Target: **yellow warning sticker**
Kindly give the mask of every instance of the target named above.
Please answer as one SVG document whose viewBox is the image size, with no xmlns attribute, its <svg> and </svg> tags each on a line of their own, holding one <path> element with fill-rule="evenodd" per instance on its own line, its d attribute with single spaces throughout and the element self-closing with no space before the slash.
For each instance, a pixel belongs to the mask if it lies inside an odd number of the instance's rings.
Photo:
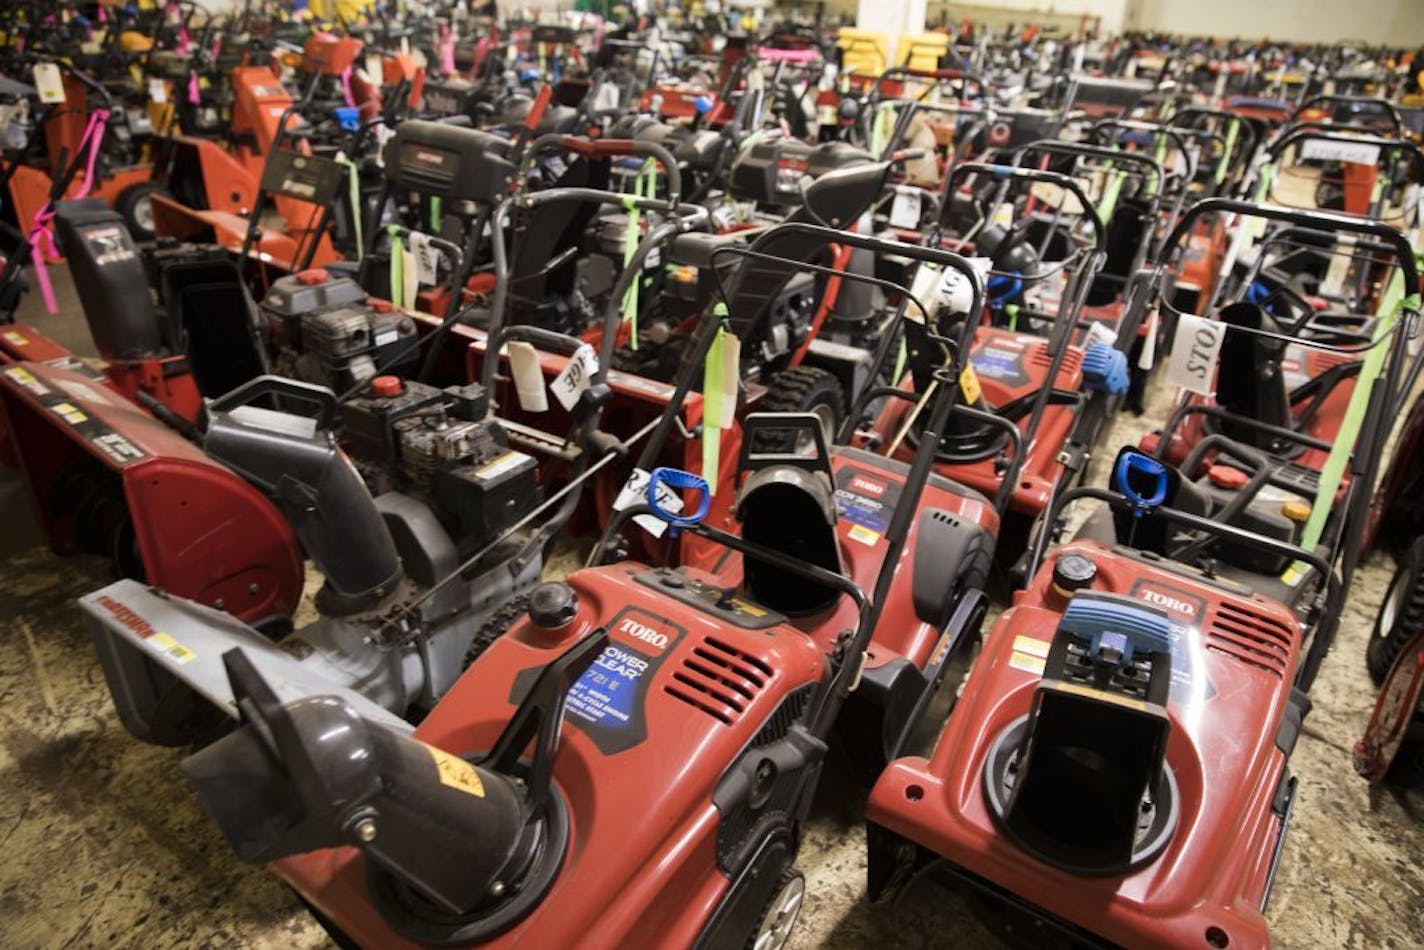
<svg viewBox="0 0 1424 950">
<path fill-rule="evenodd" d="M 1141 711 L 1146 711 L 1148 705 L 1142 701 L 1089 687 L 1071 683 L 1055 683 L 1055 688 L 1059 691 L 1082 696 L 1106 702 Z"/>
<path fill-rule="evenodd" d="M 971 363 L 966 363 L 959 377 L 959 382 L 966 404 L 974 404 L 980 397 L 982 389 L 976 373 Z"/>
<path fill-rule="evenodd" d="M 849 529 L 848 535 L 851 539 L 868 546 L 874 546 L 880 539 L 880 534 L 873 530 L 862 525 L 856 524 Z"/>
<path fill-rule="evenodd" d="M 78 408 L 67 402 L 62 402 L 56 404 L 52 407 L 53 411 L 72 424 L 77 425 L 87 421 L 87 416 Z"/>
<path fill-rule="evenodd" d="M 1017 635 L 1012 648 L 1016 651 L 1041 658 L 1047 658 L 1050 643 L 1025 635 Z"/>
<path fill-rule="evenodd" d="M 1035 675 L 1042 675 L 1045 665 L 1045 658 L 1022 652 L 1016 649 L 1012 652 L 1009 663 L 1012 668 Z"/>
<path fill-rule="evenodd" d="M 462 759 L 432 746 L 427 746 L 436 765 L 440 781 L 443 785 L 474 796 L 484 798 L 485 792 L 482 781 L 474 766 Z"/>
<path fill-rule="evenodd" d="M 734 599 L 733 604 L 739 611 L 757 617 L 761 617 L 766 615 L 767 611 L 760 607 L 740 599 Z"/>
<path fill-rule="evenodd" d="M 197 655 L 166 633 L 158 632 L 151 637 L 148 642 L 155 645 L 161 653 L 167 656 L 179 665 L 183 665 L 195 659 Z"/>
<path fill-rule="evenodd" d="M 2 335 L 6 341 L 18 346 L 27 346 L 30 341 L 23 335 L 15 331 L 7 331 Z"/>
</svg>

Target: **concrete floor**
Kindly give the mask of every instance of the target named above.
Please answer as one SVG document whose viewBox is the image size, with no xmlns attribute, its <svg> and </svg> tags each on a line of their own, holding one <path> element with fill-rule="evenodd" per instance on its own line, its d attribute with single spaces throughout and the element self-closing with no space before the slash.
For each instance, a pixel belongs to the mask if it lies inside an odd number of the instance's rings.
<svg viewBox="0 0 1424 950">
<path fill-rule="evenodd" d="M 46 549 L 33 524 L 23 487 L 11 472 L 0 473 L 0 510 L 12 513 L 0 545 L 6 560 L 0 583 L 8 647 L 0 660 L 0 947 L 322 947 L 328 942 L 288 893 L 261 869 L 242 865 L 231 855 L 178 770 L 180 752 L 143 746 L 130 738 L 116 719 L 90 642 L 79 621 L 74 599 L 108 580 L 106 564 L 80 559 L 59 560 Z M 1424 842 L 1416 823 L 1420 802 L 1382 796 L 1376 802 L 1351 769 L 1349 753 L 1374 698 L 1362 665 L 1363 647 L 1392 566 L 1375 554 L 1358 575 L 1337 646 L 1315 689 L 1316 706 L 1292 763 L 1301 783 L 1295 816 L 1269 912 L 1277 942 L 1286 947 L 1424 947 L 1424 919 L 1416 912 L 1424 895 Z M 895 907 L 870 907 L 864 899 L 863 833 L 858 818 L 862 792 L 832 764 L 800 863 L 808 878 L 808 898 L 794 941 L 796 946 L 989 946 L 991 942 L 958 899 L 930 887 L 913 891 Z M 62 315 L 45 317 L 32 295 L 24 317 L 82 352 L 90 345 L 65 274 L 59 273 Z M 1104 445 L 1134 441 L 1148 422 L 1124 416 Z"/>
</svg>

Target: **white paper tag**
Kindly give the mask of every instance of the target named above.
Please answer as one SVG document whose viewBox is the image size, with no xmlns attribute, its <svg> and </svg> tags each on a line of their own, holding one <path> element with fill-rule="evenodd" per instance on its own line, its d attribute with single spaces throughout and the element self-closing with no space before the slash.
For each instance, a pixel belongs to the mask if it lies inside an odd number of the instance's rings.
<svg viewBox="0 0 1424 950">
<path fill-rule="evenodd" d="M 376 84 L 383 84 L 384 78 L 384 71 L 382 57 L 377 53 L 366 53 L 364 64 L 364 70 L 369 79 Z"/>
<path fill-rule="evenodd" d="M 33 68 L 33 77 L 40 102 L 47 104 L 61 104 L 67 101 L 62 76 L 59 66 L 54 63 L 45 62 L 36 64 Z"/>
<path fill-rule="evenodd" d="M 1003 201 L 995 209 L 991 217 L 992 223 L 1006 229 L 1013 225 L 1014 212 L 1014 208 L 1012 203 L 1008 201 Z"/>
<path fill-rule="evenodd" d="M 1307 160 L 1331 161 L 1376 166 L 1380 155 L 1380 147 L 1372 144 L 1318 139 L 1308 139 L 1300 144 L 1300 158 Z"/>
<path fill-rule="evenodd" d="M 148 81 L 148 89 L 150 100 L 156 104 L 165 104 L 168 100 L 168 90 L 166 82 L 159 78 L 150 78 Z"/>
<path fill-rule="evenodd" d="M 1084 342 L 1085 347 L 1098 343 L 1102 343 L 1112 347 L 1118 339 L 1118 333 L 1103 322 L 1090 321 L 1085 335 Z"/>
<path fill-rule="evenodd" d="M 576 350 L 565 367 L 550 385 L 550 389 L 561 406 L 566 410 L 571 410 L 581 395 L 589 386 L 592 378 L 598 369 L 598 357 L 593 347 L 585 343 Z"/>
<path fill-rule="evenodd" d="M 1201 395 L 1211 395 L 1214 388 L 1219 355 L 1227 327 L 1222 322 L 1185 314 L 1179 316 L 1166 376 L 1167 383 Z"/>
<path fill-rule="evenodd" d="M 429 236 L 421 232 L 413 231 L 409 233 L 409 245 L 415 261 L 418 283 L 423 286 L 434 287 L 438 282 L 438 265 L 439 253 L 432 243 Z"/>
<path fill-rule="evenodd" d="M 912 230 L 919 228 L 921 216 L 922 193 L 919 189 L 908 186 L 897 186 L 889 220 L 892 227 Z"/>
<path fill-rule="evenodd" d="M 1155 352 L 1158 334 L 1159 311 L 1155 309 L 1148 316 L 1145 335 L 1138 359 L 1138 368 L 1145 371 L 1151 371 L 1155 364 Z"/>
<path fill-rule="evenodd" d="M 538 352 L 532 344 L 524 341 L 512 341 L 506 348 L 511 366 L 511 371 L 521 409 L 528 412 L 543 412 L 549 409 Z"/>
<path fill-rule="evenodd" d="M 651 477 L 649 472 L 635 468 L 613 503 L 614 511 L 621 511 L 633 506 L 646 503 L 646 491 Z M 682 510 L 683 504 L 681 497 L 661 482 L 658 487 L 657 500 L 660 508 L 677 514 Z M 656 537 L 661 537 L 666 530 L 668 523 L 654 515 L 648 514 L 635 517 L 634 521 Z"/>
<path fill-rule="evenodd" d="M 1339 234 L 1339 244 L 1330 258 L 1327 273 L 1319 288 L 1320 295 L 1327 298 L 1339 298 L 1343 291 L 1345 283 L 1348 278 L 1355 243 L 1353 235 Z"/>
<path fill-rule="evenodd" d="M 407 308 L 415 309 L 419 286 L 416 263 L 416 256 L 408 245 L 402 249 L 403 263 L 402 267 L 403 287 L 403 300 Z"/>
</svg>

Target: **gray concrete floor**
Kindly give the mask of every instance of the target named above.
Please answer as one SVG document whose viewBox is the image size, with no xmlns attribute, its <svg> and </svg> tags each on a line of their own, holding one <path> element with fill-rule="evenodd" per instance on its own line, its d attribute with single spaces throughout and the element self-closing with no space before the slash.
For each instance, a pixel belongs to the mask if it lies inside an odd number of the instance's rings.
<svg viewBox="0 0 1424 950">
<path fill-rule="evenodd" d="M 28 499 L 13 473 L 0 473 L 0 504 L 9 515 L 0 546 L 6 562 L 0 578 L 6 647 L 0 658 L 0 947 L 326 947 L 323 934 L 269 874 L 237 862 L 198 805 L 178 768 L 180 752 L 143 746 L 130 738 L 115 718 L 91 644 L 79 621 L 74 599 L 107 581 L 107 565 L 86 559 L 58 559 L 45 548 L 28 512 Z M 1346 611 L 1338 644 L 1315 689 L 1316 706 L 1292 763 L 1301 783 L 1298 804 L 1269 912 L 1278 945 L 1290 947 L 1423 947 L 1424 841 L 1416 825 L 1419 802 L 1382 795 L 1376 801 L 1350 768 L 1350 751 L 1374 698 L 1363 668 L 1363 647 L 1392 566 L 1375 554 L 1360 573 Z M 800 862 L 808 877 L 808 898 L 794 942 L 796 946 L 992 946 L 961 901 L 931 887 L 913 891 L 895 907 L 869 906 L 864 897 L 864 842 L 859 816 L 862 792 L 832 764 Z M 46 317 L 32 295 L 24 317 L 81 353 L 89 350 L 88 336 L 63 270 L 56 274 L 64 310 Z M 1149 421 L 1124 416 L 1104 444 L 1112 449 L 1137 437 Z"/>
</svg>

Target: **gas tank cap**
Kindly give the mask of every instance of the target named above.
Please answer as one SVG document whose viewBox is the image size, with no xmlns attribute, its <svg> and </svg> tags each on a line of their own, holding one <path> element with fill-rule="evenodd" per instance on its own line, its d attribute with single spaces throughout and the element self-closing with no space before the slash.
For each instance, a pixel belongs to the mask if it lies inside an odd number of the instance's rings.
<svg viewBox="0 0 1424 950">
<path fill-rule="evenodd" d="M 536 626 L 549 630 L 559 629 L 572 621 L 577 614 L 579 605 L 577 595 L 570 585 L 562 581 L 541 583 L 532 590 L 529 599 L 529 617 Z"/>
<path fill-rule="evenodd" d="M 1091 587 L 1097 572 L 1096 564 L 1092 559 L 1082 554 L 1068 553 L 1059 557 L 1055 563 L 1052 578 L 1052 586 L 1065 596 L 1070 597 L 1076 591 Z"/>
</svg>

